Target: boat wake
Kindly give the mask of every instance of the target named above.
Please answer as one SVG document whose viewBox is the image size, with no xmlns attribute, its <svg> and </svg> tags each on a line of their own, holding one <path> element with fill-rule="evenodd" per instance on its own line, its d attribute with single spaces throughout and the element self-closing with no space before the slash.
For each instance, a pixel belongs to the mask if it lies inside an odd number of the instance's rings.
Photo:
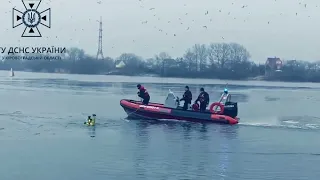
<svg viewBox="0 0 320 180">
<path fill-rule="evenodd" d="M 300 129 L 305 130 L 320 130 L 320 117 L 306 116 L 285 116 L 280 118 L 276 117 L 272 117 L 258 120 L 254 121 L 249 121 L 239 122 L 239 125 L 246 126 L 256 126 L 261 127 L 280 128 Z"/>
</svg>

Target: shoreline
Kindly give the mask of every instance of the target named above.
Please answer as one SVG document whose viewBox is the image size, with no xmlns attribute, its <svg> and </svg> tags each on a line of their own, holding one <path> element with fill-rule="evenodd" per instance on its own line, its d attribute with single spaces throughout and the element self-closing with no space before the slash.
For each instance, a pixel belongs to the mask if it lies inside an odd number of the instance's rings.
<svg viewBox="0 0 320 180">
<path fill-rule="evenodd" d="M 286 87 L 294 87 L 303 88 L 313 86 L 319 86 L 320 88 L 320 83 L 308 82 L 301 82 L 279 81 L 275 81 L 261 80 L 256 78 L 252 78 L 243 80 L 223 79 L 205 78 L 199 77 L 195 78 L 183 77 L 185 78 L 179 77 L 165 77 L 155 76 L 151 74 L 129 75 L 120 75 L 90 74 L 63 73 L 40 72 L 26 71 L 14 71 L 17 72 L 15 77 L 9 77 L 12 78 L 19 77 L 19 72 L 24 73 L 28 73 L 43 74 L 46 76 L 43 78 L 66 78 L 59 75 L 72 75 L 66 79 L 79 81 L 78 76 L 83 76 L 83 81 L 98 82 L 110 82 L 117 83 L 115 82 L 126 83 L 154 83 L 179 84 L 220 84 L 222 85 L 227 83 L 231 85 L 255 86 Z M 99 78 L 91 78 L 95 76 Z M 112 78 L 105 78 L 110 77 Z M 7 71 L 1 70 L 7 72 Z"/>
</svg>

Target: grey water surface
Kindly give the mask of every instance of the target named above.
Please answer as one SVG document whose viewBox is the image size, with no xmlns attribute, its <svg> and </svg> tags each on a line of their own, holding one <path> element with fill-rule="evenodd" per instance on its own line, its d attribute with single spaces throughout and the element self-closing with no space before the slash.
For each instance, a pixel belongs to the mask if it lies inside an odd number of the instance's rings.
<svg viewBox="0 0 320 180">
<path fill-rule="evenodd" d="M 16 72 L 16 77 L 10 78 L 5 70 L 0 75 L 0 95 L 1 99 L 0 112 L 0 180 L 89 180 L 136 180 L 140 179 L 153 180 L 238 180 L 242 179 L 263 180 L 275 179 L 280 180 L 318 180 L 320 176 L 320 109 L 319 84 L 246 81 L 232 81 L 139 77 L 52 74 Z M 122 98 L 136 99 L 136 82 L 143 83 L 151 95 L 151 101 L 163 103 L 169 88 L 181 97 L 185 85 L 189 85 L 195 97 L 199 92 L 199 88 L 203 86 L 210 94 L 211 100 L 215 102 L 227 82 L 233 100 L 239 102 L 239 110 L 240 124 L 232 126 L 227 125 L 164 121 L 129 121 L 119 103 Z M 95 127 L 88 127 L 83 125 L 87 115 L 97 114 L 97 123 Z"/>
</svg>

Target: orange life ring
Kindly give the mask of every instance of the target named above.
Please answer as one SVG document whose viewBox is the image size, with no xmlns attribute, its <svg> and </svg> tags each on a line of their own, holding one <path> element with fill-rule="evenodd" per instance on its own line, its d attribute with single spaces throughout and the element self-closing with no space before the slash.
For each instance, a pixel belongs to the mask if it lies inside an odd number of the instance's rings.
<svg viewBox="0 0 320 180">
<path fill-rule="evenodd" d="M 218 102 L 214 102 L 216 103 L 212 103 L 210 107 L 210 112 L 213 113 L 223 114 L 224 110 L 224 105 Z M 221 111 L 216 112 L 214 109 L 215 106 L 219 106 L 220 110 Z"/>
</svg>

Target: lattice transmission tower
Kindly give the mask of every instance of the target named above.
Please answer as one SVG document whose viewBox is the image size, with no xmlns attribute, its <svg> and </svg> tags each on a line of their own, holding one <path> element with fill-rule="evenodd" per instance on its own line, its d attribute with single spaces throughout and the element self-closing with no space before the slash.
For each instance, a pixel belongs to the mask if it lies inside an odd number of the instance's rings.
<svg viewBox="0 0 320 180">
<path fill-rule="evenodd" d="M 100 59 L 98 58 L 103 59 L 104 59 L 104 57 L 102 49 L 103 45 L 102 47 L 102 17 L 100 17 L 99 28 L 99 33 L 98 48 L 97 57 L 95 58 Z"/>
</svg>

